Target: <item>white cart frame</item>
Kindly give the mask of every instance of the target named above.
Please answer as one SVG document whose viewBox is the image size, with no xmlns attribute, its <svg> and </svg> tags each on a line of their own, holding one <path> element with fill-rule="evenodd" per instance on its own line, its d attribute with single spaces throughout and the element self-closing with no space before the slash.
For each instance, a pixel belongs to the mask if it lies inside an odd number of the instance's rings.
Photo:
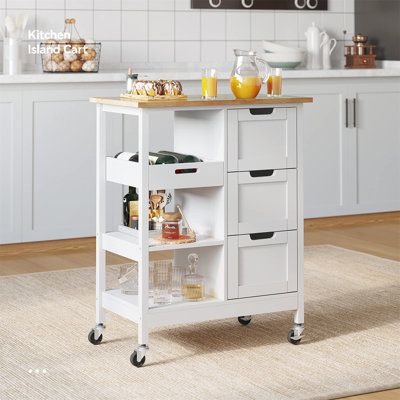
<svg viewBox="0 0 400 400">
<path fill-rule="evenodd" d="M 96 232 L 96 326 L 89 335 L 89 340 L 95 344 L 100 343 L 105 326 L 105 308 L 138 324 L 138 345 L 131 357 L 131 362 L 137 366 L 143 365 L 149 342 L 149 330 L 154 327 L 172 324 L 190 323 L 242 316 L 242 323 L 248 322 L 253 315 L 291 310 L 295 311 L 293 328 L 289 333 L 289 341 L 297 344 L 301 339 L 304 327 L 303 236 L 303 153 L 302 111 L 303 106 L 301 101 L 286 104 L 274 103 L 273 98 L 262 104 L 223 105 L 196 107 L 139 108 L 128 105 L 101 103 L 100 99 L 92 99 L 97 105 Z M 176 165 L 148 166 L 150 126 L 151 119 L 158 117 L 154 111 L 203 113 L 206 118 L 208 111 L 219 111 L 219 119 L 215 129 L 219 129 L 223 138 L 223 159 L 216 163 L 201 163 L 205 169 L 210 168 L 210 173 L 204 172 L 204 181 L 199 178 L 200 186 L 215 186 L 226 187 L 228 182 L 227 158 L 228 122 L 228 110 L 256 109 L 265 107 L 276 108 L 296 109 L 296 122 L 297 190 L 295 195 L 297 203 L 297 290 L 271 295 L 228 299 L 228 267 L 227 191 L 223 190 L 224 212 L 224 226 L 217 238 L 209 238 L 190 244 L 149 247 L 149 234 L 147 221 L 149 197 L 148 192 L 159 184 L 164 188 L 163 180 Z M 222 245 L 223 265 L 221 272 L 221 289 L 216 299 L 207 300 L 200 302 L 183 302 L 161 307 L 149 307 L 149 251 L 211 248 Z M 106 181 L 139 187 L 139 234 L 137 242 L 118 232 L 106 233 Z M 138 164 L 106 157 L 106 112 L 138 116 L 138 149 L 140 156 Z M 117 290 L 106 290 L 106 251 L 110 251 L 137 261 L 139 265 L 138 274 L 138 297 L 123 295 Z M 177 182 L 178 187 L 188 185 L 183 176 L 183 183 Z M 185 169 L 200 165 L 185 164 Z M 212 172 L 221 169 L 221 175 Z M 185 129 L 191 129 L 190 123 Z"/>
</svg>

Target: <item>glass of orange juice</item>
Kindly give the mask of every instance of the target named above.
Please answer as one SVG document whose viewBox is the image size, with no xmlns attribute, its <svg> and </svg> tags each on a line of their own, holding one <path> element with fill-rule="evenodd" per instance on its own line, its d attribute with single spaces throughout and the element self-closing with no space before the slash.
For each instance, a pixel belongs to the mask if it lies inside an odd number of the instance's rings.
<svg viewBox="0 0 400 400">
<path fill-rule="evenodd" d="M 271 78 L 271 95 L 275 97 L 283 95 L 282 94 L 282 69 L 280 68 L 276 68 L 272 71 Z"/>
<path fill-rule="evenodd" d="M 216 69 L 212 68 L 203 68 L 202 71 L 202 99 L 216 99 L 217 97 L 217 85 L 218 87 L 217 73 Z"/>
</svg>

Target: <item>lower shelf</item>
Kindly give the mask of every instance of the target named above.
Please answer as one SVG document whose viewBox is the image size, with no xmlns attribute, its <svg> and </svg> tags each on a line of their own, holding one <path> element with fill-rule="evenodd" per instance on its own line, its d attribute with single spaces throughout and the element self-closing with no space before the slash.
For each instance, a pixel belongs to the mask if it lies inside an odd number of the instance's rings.
<svg viewBox="0 0 400 400">
<path fill-rule="evenodd" d="M 163 306 L 159 306 L 149 309 L 145 316 L 146 323 L 149 328 L 177 324 L 201 322 L 212 320 L 241 316 L 242 315 L 253 315 L 265 313 L 286 311 L 297 309 L 298 303 L 298 296 L 297 292 L 247 298 L 243 299 L 223 300 L 212 298 L 197 302 L 178 302 Z M 104 308 L 127 319 L 137 323 L 140 321 L 140 310 L 138 304 L 138 296 L 122 294 L 120 289 L 114 289 L 103 292 L 102 300 Z"/>
<path fill-rule="evenodd" d="M 103 234 L 103 249 L 133 260 L 140 260 L 140 252 L 138 242 L 138 238 L 134 236 L 117 231 Z M 198 236 L 197 242 L 180 244 L 168 244 L 149 246 L 149 251 L 151 252 L 182 249 L 215 246 L 219 246 L 224 244 L 224 240 L 214 238 Z"/>
</svg>

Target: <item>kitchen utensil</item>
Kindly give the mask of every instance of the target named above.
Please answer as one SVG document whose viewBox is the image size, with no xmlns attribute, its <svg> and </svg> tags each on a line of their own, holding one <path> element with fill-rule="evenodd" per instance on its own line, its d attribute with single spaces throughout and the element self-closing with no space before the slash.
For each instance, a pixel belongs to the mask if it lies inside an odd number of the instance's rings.
<svg viewBox="0 0 400 400">
<path fill-rule="evenodd" d="M 321 43 L 321 32 L 314 21 L 311 26 L 306 30 L 305 34 L 307 41 L 307 69 L 321 69 L 322 65 L 321 64 L 321 51 L 320 47 Z"/>
<path fill-rule="evenodd" d="M 7 15 L 5 19 L 5 24 L 7 31 L 7 35 L 9 38 L 13 38 L 15 34 L 16 27 L 14 19 L 11 16 Z"/>
<path fill-rule="evenodd" d="M 328 34 L 325 32 L 321 32 L 322 41 L 320 46 L 322 50 L 322 65 L 323 69 L 330 69 L 331 67 L 331 55 L 335 48 L 337 44 L 337 40 L 334 38 L 330 38 Z"/>
<path fill-rule="evenodd" d="M 345 53 L 346 61 L 345 68 L 376 68 L 376 61 L 375 63 L 376 56 L 375 51 L 376 47 L 375 45 L 367 44 L 368 37 L 366 35 L 358 34 L 353 36 L 353 40 L 354 44 L 350 46 L 345 46 Z"/>
<path fill-rule="evenodd" d="M 176 205 L 176 206 L 180 213 L 184 221 L 188 232 L 186 233 L 190 236 L 194 236 L 192 237 L 196 238 L 196 235 L 194 231 L 191 227 L 180 205 Z"/>
<path fill-rule="evenodd" d="M 269 72 L 268 65 L 266 61 L 259 57 L 258 57 L 256 52 L 236 49 L 234 50 L 235 56 L 235 60 L 234 67 L 231 74 L 231 89 L 236 98 L 243 99 L 248 99 L 257 97 L 262 85 L 262 83 L 267 81 Z M 260 73 L 257 63 L 263 66 L 264 70 L 263 74 Z"/>
<path fill-rule="evenodd" d="M 162 196 L 158 194 L 152 194 L 150 197 L 150 202 L 151 200 L 153 210 L 157 210 L 157 209 L 159 205 L 163 200 L 163 196 Z"/>
</svg>

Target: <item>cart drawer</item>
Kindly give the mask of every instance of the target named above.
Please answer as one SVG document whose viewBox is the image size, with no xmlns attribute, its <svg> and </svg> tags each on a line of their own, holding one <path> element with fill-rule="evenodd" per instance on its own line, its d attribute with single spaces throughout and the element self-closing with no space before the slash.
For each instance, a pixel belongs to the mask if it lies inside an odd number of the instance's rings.
<svg viewBox="0 0 400 400">
<path fill-rule="evenodd" d="M 259 108 L 255 109 L 228 110 L 228 171 L 243 171 L 259 169 L 273 169 L 296 168 L 296 108 Z"/>
<path fill-rule="evenodd" d="M 275 232 L 233 236 L 228 238 L 228 298 L 231 299 L 275 294 L 282 293 L 292 292 L 297 290 L 297 231 L 288 231 L 286 232 Z"/>
<path fill-rule="evenodd" d="M 174 189 L 200 187 L 205 187 L 222 186 L 224 179 L 224 170 L 222 161 L 209 161 L 205 162 L 174 164 L 149 165 L 148 181 L 150 190 L 154 190 L 162 188 Z M 139 164 L 135 162 L 108 157 L 106 164 L 106 175 L 108 181 L 123 184 L 129 186 L 140 187 L 140 171 Z"/>
<path fill-rule="evenodd" d="M 293 169 L 286 170 L 264 170 L 228 173 L 228 235 L 246 234 L 254 232 L 279 231 L 297 229 L 297 170 Z"/>
</svg>

